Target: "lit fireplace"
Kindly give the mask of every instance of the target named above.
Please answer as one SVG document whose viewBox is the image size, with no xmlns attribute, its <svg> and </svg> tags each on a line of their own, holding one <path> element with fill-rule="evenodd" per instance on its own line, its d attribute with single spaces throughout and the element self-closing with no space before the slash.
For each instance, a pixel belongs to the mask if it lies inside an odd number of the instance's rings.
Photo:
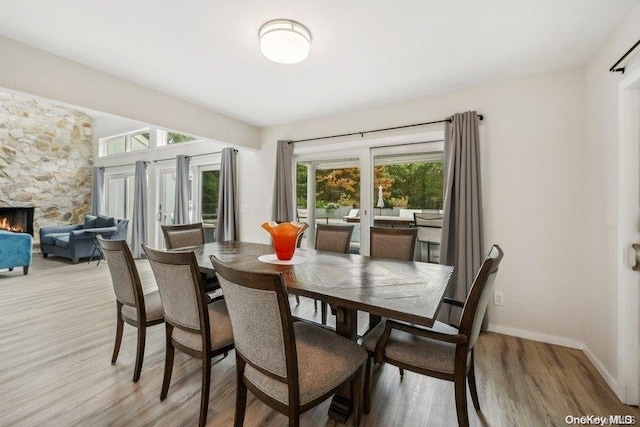
<svg viewBox="0 0 640 427">
<path fill-rule="evenodd" d="M 21 226 L 17 225 L 12 225 L 10 222 L 8 218 L 4 217 L 0 219 L 0 230 L 5 230 L 15 232 L 22 232 L 24 231 Z"/>
<path fill-rule="evenodd" d="M 33 236 L 34 231 L 33 227 L 34 213 L 34 207 L 0 207 L 0 230 L 7 230 L 15 232 L 22 232 L 31 234 Z"/>
</svg>

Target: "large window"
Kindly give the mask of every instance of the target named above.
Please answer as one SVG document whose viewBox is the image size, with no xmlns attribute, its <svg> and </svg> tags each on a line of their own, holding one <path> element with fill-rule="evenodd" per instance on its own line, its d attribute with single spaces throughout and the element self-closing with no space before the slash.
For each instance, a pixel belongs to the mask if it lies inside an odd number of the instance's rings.
<svg viewBox="0 0 640 427">
<path fill-rule="evenodd" d="M 218 219 L 217 213 L 218 209 L 219 177 L 220 171 L 210 166 L 208 167 L 202 167 L 200 173 L 200 205 L 201 219 L 205 233 L 205 241 L 210 242 L 215 240 L 216 233 L 217 229 Z"/>
<path fill-rule="evenodd" d="M 144 129 L 137 131 L 128 133 L 105 138 L 101 138 L 99 146 L 99 156 L 102 157 L 136 151 L 149 149 L 150 133 L 148 129 Z"/>
<path fill-rule="evenodd" d="M 133 215 L 134 183 L 134 176 L 130 174 L 115 174 L 105 176 L 105 210 L 106 215 L 114 217 L 118 219 L 132 219 Z M 130 240 L 131 230 L 131 226 L 129 226 L 127 239 Z"/>
</svg>

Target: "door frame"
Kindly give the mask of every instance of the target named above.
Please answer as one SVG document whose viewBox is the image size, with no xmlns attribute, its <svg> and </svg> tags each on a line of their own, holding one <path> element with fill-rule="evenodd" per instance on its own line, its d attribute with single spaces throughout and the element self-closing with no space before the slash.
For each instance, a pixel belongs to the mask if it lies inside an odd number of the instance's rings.
<svg viewBox="0 0 640 427">
<path fill-rule="evenodd" d="M 640 306 L 640 275 L 631 269 L 635 262 L 635 255 L 631 245 L 640 241 L 640 146 L 640 69 L 636 69 L 619 83 L 619 141 L 618 154 L 619 168 L 618 173 L 617 254 L 617 307 L 618 326 L 617 337 L 617 372 L 618 388 L 617 393 L 622 402 L 631 405 L 638 405 L 639 401 L 640 374 L 639 370 L 640 358 L 640 348 L 639 344 L 640 322 L 639 312 Z"/>
</svg>

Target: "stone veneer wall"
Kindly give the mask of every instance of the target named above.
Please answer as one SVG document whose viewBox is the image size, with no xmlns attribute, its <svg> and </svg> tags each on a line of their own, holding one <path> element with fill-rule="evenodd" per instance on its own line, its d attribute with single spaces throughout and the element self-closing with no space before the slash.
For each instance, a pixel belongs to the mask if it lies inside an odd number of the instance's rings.
<svg viewBox="0 0 640 427">
<path fill-rule="evenodd" d="M 81 222 L 89 211 L 92 180 L 92 119 L 85 113 L 62 106 L 25 97 L 0 92 L 0 207 L 35 207 L 34 219 L 35 241 L 40 227 Z"/>
</svg>

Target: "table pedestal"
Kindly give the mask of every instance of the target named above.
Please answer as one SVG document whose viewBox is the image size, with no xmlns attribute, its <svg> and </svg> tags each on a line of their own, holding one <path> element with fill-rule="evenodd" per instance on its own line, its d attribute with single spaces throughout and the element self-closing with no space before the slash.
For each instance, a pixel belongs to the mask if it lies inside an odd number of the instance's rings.
<svg viewBox="0 0 640 427">
<path fill-rule="evenodd" d="M 329 418 L 344 424 L 347 421 L 353 410 L 353 398 L 354 392 L 351 386 L 346 385 L 334 395 L 328 414 Z M 357 337 L 357 310 L 336 307 L 336 332 L 340 335 L 349 339 L 355 341 Z M 361 409 L 364 406 L 360 405 Z"/>
</svg>

